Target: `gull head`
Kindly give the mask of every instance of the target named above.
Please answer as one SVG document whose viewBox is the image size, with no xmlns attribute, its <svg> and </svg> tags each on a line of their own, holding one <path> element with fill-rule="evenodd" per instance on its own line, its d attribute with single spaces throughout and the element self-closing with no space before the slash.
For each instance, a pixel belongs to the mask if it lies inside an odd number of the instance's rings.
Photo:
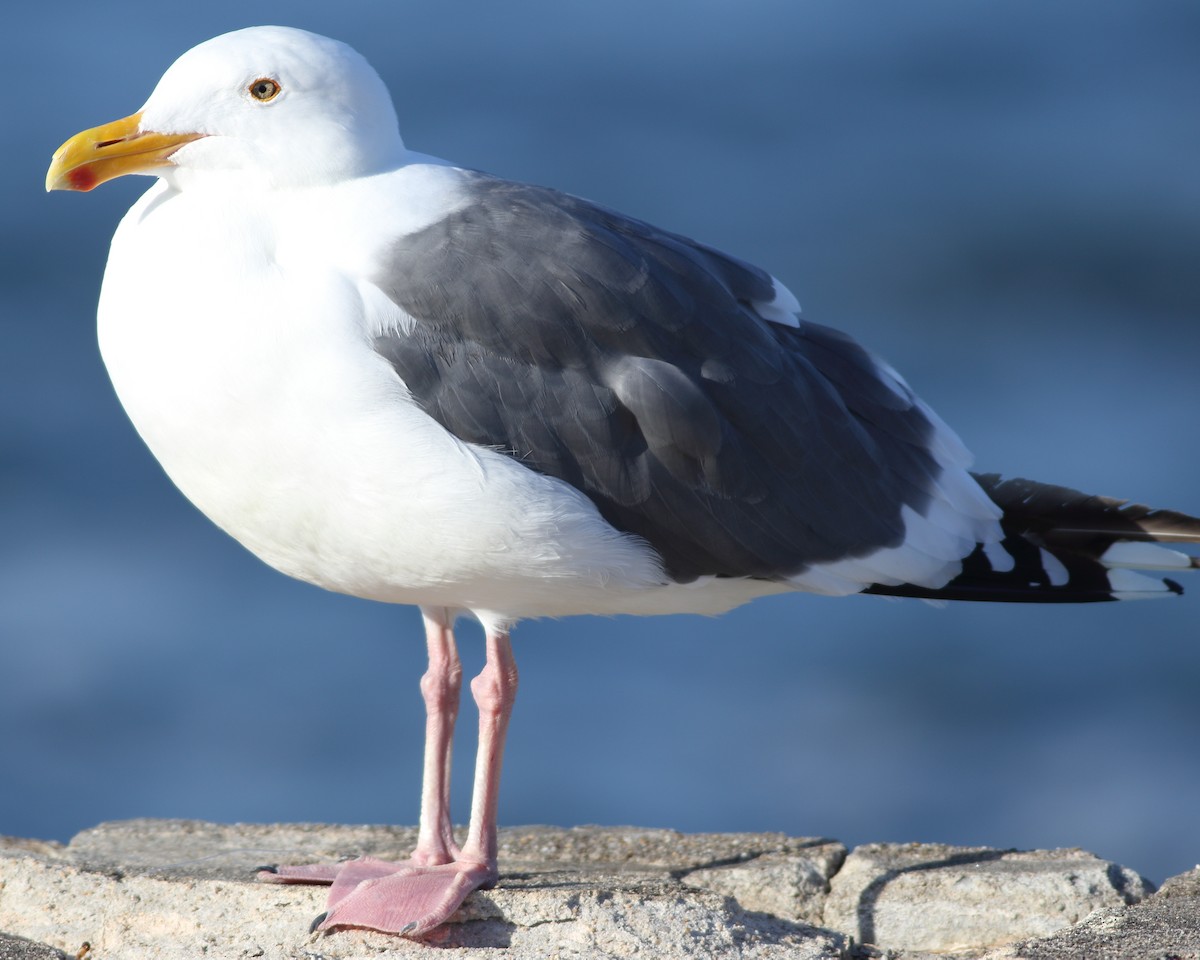
<svg viewBox="0 0 1200 960">
<path fill-rule="evenodd" d="M 261 26 L 221 35 L 189 50 L 169 67 L 142 108 L 128 117 L 77 134 L 57 150 L 47 175 L 46 189 L 89 190 L 107 180 L 129 173 L 156 174 L 181 189 L 219 179 L 224 185 L 232 181 L 250 190 L 315 186 L 380 172 L 402 164 L 404 151 L 391 98 L 381 78 L 355 50 L 340 42 L 295 28 Z"/>
</svg>

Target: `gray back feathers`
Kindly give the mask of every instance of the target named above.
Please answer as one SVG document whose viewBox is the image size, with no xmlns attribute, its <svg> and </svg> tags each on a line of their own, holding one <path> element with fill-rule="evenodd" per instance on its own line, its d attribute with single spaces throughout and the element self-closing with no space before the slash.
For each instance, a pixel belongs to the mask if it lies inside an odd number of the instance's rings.
<svg viewBox="0 0 1200 960">
<path fill-rule="evenodd" d="M 902 506 L 923 510 L 940 469 L 928 448 L 934 427 L 907 391 L 884 380 L 873 358 L 847 336 L 807 322 L 796 328 L 766 321 L 751 306 L 774 298 L 773 280 L 766 272 L 707 247 L 556 191 L 470 175 L 473 202 L 438 223 L 397 241 L 378 285 L 417 322 L 413 330 L 386 334 L 376 344 L 428 415 L 464 441 L 501 449 L 533 470 L 562 479 L 585 493 L 614 527 L 643 537 L 662 556 L 669 575 L 682 582 L 707 574 L 777 579 L 816 563 L 860 555 L 903 540 Z"/>
</svg>

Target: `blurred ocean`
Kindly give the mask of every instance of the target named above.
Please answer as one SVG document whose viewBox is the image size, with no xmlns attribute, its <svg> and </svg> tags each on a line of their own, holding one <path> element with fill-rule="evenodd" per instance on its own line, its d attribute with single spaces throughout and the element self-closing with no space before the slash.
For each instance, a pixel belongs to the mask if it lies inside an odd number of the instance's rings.
<svg viewBox="0 0 1200 960">
<path fill-rule="evenodd" d="M 798 293 L 810 318 L 847 329 L 891 361 L 972 446 L 981 467 L 1200 513 L 1200 418 L 1196 388 L 1200 335 L 1200 7 L 1190 0 L 868 4 L 816 0 L 565 3 L 540 0 L 328 4 L 303 0 L 269 16 L 348 41 L 378 67 L 394 93 L 408 145 L 479 168 L 568 190 L 705 241 L 769 268 Z M 148 181 L 128 178 L 82 196 L 41 192 L 51 150 L 76 131 L 135 111 L 171 60 L 202 39 L 253 22 L 243 4 L 61 3 L 10 8 L 0 31 L 0 83 L 9 124 L 0 171 L 0 833 L 62 839 L 104 819 L 150 816 L 262 821 L 416 822 L 421 741 L 423 642 L 416 612 L 326 594 L 276 575 L 211 526 L 167 482 L 118 409 L 94 346 L 94 307 L 112 227 Z M 776 830 L 855 842 L 924 840 L 1025 847 L 1079 845 L 1161 880 L 1200 861 L 1200 577 L 1184 600 L 1051 608 L 784 597 L 722 617 L 524 623 L 515 635 L 522 685 L 506 758 L 501 822 L 634 824 L 697 831 Z M 456 766 L 455 816 L 466 818 L 475 718 L 467 708 Z M 469 668 L 482 661 L 478 632 L 462 631 Z"/>
</svg>

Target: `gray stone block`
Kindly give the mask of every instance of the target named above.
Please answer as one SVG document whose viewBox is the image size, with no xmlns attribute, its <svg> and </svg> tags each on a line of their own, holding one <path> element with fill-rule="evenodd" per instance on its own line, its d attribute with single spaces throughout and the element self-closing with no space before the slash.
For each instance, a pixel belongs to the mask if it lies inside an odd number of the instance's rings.
<svg viewBox="0 0 1200 960">
<path fill-rule="evenodd" d="M 1023 852 L 924 844 L 872 844 L 854 848 L 833 880 L 823 916 L 824 926 L 851 935 L 857 943 L 915 952 L 977 951 L 1023 939 L 1048 936 L 1074 925 L 1098 909 L 1121 907 L 1144 898 L 1154 888 L 1136 873 L 1077 849 Z"/>
<path fill-rule="evenodd" d="M 1075 927 L 1052 937 L 1022 942 L 988 955 L 986 960 L 1109 960 L 1197 960 L 1200 956 L 1200 866 L 1189 872 L 1167 880 L 1155 894 L 1138 904 L 1123 908 L 1099 910 Z"/>
</svg>

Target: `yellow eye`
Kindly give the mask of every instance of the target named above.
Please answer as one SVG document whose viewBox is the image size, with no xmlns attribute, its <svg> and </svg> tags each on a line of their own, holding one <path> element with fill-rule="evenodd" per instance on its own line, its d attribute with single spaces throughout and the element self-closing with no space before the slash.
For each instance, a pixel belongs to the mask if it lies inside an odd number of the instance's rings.
<svg viewBox="0 0 1200 960">
<path fill-rule="evenodd" d="M 255 99 L 261 102 L 266 102 L 271 100 L 280 93 L 281 88 L 278 82 L 270 78 L 259 78 L 252 82 L 247 89 L 251 96 Z"/>
</svg>

